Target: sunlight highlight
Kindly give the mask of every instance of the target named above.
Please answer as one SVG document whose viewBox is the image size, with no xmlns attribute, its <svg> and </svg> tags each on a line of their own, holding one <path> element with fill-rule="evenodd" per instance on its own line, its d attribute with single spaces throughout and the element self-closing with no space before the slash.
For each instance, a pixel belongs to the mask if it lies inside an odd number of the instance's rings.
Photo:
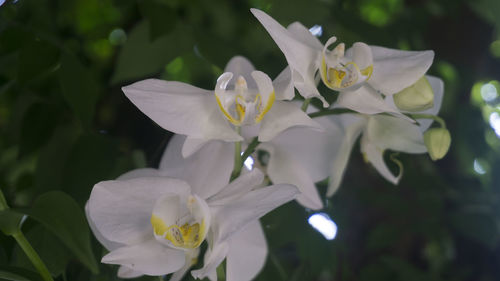
<svg viewBox="0 0 500 281">
<path fill-rule="evenodd" d="M 244 165 L 246 168 L 247 169 L 251 171 L 253 168 L 254 163 L 254 159 L 250 156 L 249 155 L 245 161 L 244 160 Z M 244 154 L 242 153 L 241 153 L 242 155 Z"/>
<path fill-rule="evenodd" d="M 314 25 L 314 26 L 309 29 L 309 30 L 313 36 L 320 37 L 322 36 L 323 32 L 322 26 L 318 25 Z"/>
<path fill-rule="evenodd" d="M 318 213 L 311 215 L 308 220 L 308 223 L 319 232 L 328 240 L 332 240 L 336 237 L 337 231 L 337 226 L 334 221 L 330 219 L 330 218 L 327 214 L 323 213 Z"/>
<path fill-rule="evenodd" d="M 500 137 L 500 115 L 496 112 L 492 112 L 494 113 L 491 113 L 489 120 L 490 125 L 493 129 L 498 137 Z"/>
<path fill-rule="evenodd" d="M 477 159 L 474 159 L 473 165 L 474 171 L 478 174 L 483 175 L 487 172 L 486 171 L 485 169 L 481 163 L 481 161 L 476 158 Z"/>
<path fill-rule="evenodd" d="M 488 84 L 484 84 L 481 88 L 481 96 L 485 102 L 490 102 L 496 99 L 498 95 L 496 87 L 492 84 L 490 83 L 486 83 Z"/>
</svg>

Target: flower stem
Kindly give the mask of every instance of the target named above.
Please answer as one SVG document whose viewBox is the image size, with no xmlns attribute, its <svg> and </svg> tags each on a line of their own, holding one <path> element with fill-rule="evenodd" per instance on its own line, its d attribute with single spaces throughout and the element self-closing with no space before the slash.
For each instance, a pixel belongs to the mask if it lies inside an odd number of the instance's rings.
<svg viewBox="0 0 500 281">
<path fill-rule="evenodd" d="M 307 109 L 311 101 L 311 98 L 306 98 L 303 103 L 301 107 L 301 108 L 303 112 L 307 112 Z"/>
<path fill-rule="evenodd" d="M 338 108 L 336 109 L 332 109 L 320 111 L 312 113 L 309 114 L 309 117 L 314 118 L 330 115 L 337 115 L 347 113 L 354 113 L 356 112 L 349 109 Z"/>
<path fill-rule="evenodd" d="M 225 267 L 225 262 L 222 262 L 217 268 L 216 270 L 217 274 L 217 279 L 218 281 L 222 281 L 226 280 Z"/>
<path fill-rule="evenodd" d="M 256 150 L 254 149 L 261 143 L 258 141 L 258 137 L 254 137 L 244 152 L 239 154 L 241 156 L 236 156 L 236 151 L 241 151 L 241 144 L 239 144 L 239 148 L 235 148 L 235 164 L 231 177 L 231 182 L 235 179 L 240 175 L 243 164 L 245 161 L 250 155 L 252 153 Z M 234 145 L 237 146 L 237 144 Z"/>
<path fill-rule="evenodd" d="M 431 119 L 439 123 L 439 124 L 442 128 L 446 128 L 446 125 L 444 120 L 440 117 L 435 115 L 429 114 L 411 114 L 410 116 L 414 119 Z"/>
<path fill-rule="evenodd" d="M 242 162 L 244 163 L 246 159 L 250 156 L 250 154 L 254 152 L 256 147 L 261 143 L 258 141 L 258 137 L 254 137 L 242 155 Z"/>
<path fill-rule="evenodd" d="M 1 190 L 0 188 L 0 211 L 8 209 L 9 207 L 4 196 L 2 191 Z"/>
<path fill-rule="evenodd" d="M 240 175 L 243 163 L 242 159 L 241 150 L 241 142 L 239 141 L 237 142 L 235 142 L 234 161 L 234 166 L 233 171 L 231 175 L 231 181 L 235 179 Z M 241 129 L 240 127 L 236 127 L 236 131 L 240 134 Z"/>
<path fill-rule="evenodd" d="M 21 231 L 19 231 L 11 236 L 13 236 L 13 237 L 28 257 L 36 269 L 37 269 L 41 276 L 43 280 L 48 281 L 53 281 L 53 279 L 50 273 L 38 254 L 37 253 L 33 248 L 24 235 Z"/>
<path fill-rule="evenodd" d="M 37 253 L 33 248 L 20 229 L 11 236 L 16 240 L 16 241 L 38 271 L 44 281 L 54 281 L 49 271 Z M 9 209 L 8 205 L 1 189 L 0 190 L 0 211 Z"/>
</svg>

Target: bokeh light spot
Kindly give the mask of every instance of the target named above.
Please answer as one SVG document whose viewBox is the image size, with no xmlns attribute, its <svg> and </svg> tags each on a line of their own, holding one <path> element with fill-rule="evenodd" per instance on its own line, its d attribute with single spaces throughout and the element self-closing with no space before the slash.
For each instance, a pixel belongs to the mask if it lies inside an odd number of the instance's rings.
<svg viewBox="0 0 500 281">
<path fill-rule="evenodd" d="M 500 115 L 496 112 L 494 112 L 490 114 L 489 122 L 491 127 L 492 127 L 498 137 L 500 137 Z"/>
<path fill-rule="evenodd" d="M 481 87 L 481 96 L 485 102 L 490 102 L 496 99 L 498 95 L 497 90 L 497 89 L 493 84 L 489 83 L 485 84 Z"/>
<path fill-rule="evenodd" d="M 249 157 L 248 156 L 246 160 L 245 158 L 244 165 L 248 170 L 252 170 L 253 168 L 254 163 L 254 159 L 250 156 Z"/>
<path fill-rule="evenodd" d="M 322 36 L 323 32 L 322 26 L 319 25 L 315 25 L 309 29 L 310 32 L 313 36 L 320 37 Z"/>
<path fill-rule="evenodd" d="M 125 43 L 127 39 L 127 36 L 124 30 L 119 28 L 115 29 L 110 33 L 108 38 L 109 42 L 113 45 L 121 45 Z"/>
<path fill-rule="evenodd" d="M 337 226 L 334 221 L 330 219 L 330 218 L 327 214 L 323 213 L 315 213 L 308 218 L 308 223 L 325 237 L 325 239 L 329 240 L 333 240 L 336 236 L 337 232 Z"/>
<path fill-rule="evenodd" d="M 497 58 L 500 58 L 500 40 L 496 40 L 490 44 L 490 51 L 493 56 Z"/>
<path fill-rule="evenodd" d="M 478 174 L 482 175 L 486 174 L 486 170 L 484 166 L 482 165 L 484 165 L 482 160 L 475 158 L 473 164 L 474 171 Z"/>
</svg>

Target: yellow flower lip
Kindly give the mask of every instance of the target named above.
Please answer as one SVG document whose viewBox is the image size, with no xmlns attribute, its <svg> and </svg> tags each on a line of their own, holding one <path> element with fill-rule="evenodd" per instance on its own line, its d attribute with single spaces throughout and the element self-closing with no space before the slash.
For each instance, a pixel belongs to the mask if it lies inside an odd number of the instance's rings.
<svg viewBox="0 0 500 281">
<path fill-rule="evenodd" d="M 259 88 L 257 93 L 254 89 L 248 90 L 247 83 L 244 77 L 239 76 L 236 81 L 234 90 L 226 90 L 226 86 L 232 78 L 232 73 L 225 73 L 219 77 L 215 92 L 215 96 L 218 107 L 226 119 L 235 126 L 250 125 L 260 123 L 267 113 L 273 106 L 275 99 L 275 92 L 270 79 L 263 73 L 255 70 L 252 75 Z"/>
<path fill-rule="evenodd" d="M 198 248 L 205 239 L 207 233 L 207 229 L 210 225 L 210 216 L 208 208 L 205 201 L 195 195 L 191 195 L 187 198 L 182 199 L 177 196 L 168 195 L 157 202 L 150 219 L 150 221 L 155 239 L 161 243 L 175 248 L 188 249 L 193 249 Z"/>
<path fill-rule="evenodd" d="M 181 226 L 175 224 L 167 226 L 163 220 L 157 216 L 153 214 L 151 217 L 151 223 L 155 234 L 171 242 L 173 246 L 182 248 L 191 249 L 199 247 L 204 239 L 203 233 L 205 232 L 205 224 L 203 219 L 200 223 L 196 223 L 190 224 L 186 223 Z"/>
</svg>

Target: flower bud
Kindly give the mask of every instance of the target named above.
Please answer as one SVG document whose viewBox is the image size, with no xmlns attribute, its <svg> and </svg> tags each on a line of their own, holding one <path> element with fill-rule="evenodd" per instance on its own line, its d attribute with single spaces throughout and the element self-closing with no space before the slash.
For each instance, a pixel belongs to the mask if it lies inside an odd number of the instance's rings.
<svg viewBox="0 0 500 281">
<path fill-rule="evenodd" d="M 428 150 L 428 153 L 432 160 L 435 161 L 440 159 L 444 157 L 448 151 L 451 143 L 451 138 L 450 134 L 448 130 L 444 128 L 431 128 L 424 133 L 424 142 Z"/>
<path fill-rule="evenodd" d="M 430 84 L 425 76 L 422 76 L 416 83 L 394 95 L 393 97 L 395 105 L 400 109 L 405 111 L 416 112 L 425 110 L 433 107 L 434 103 L 434 93 Z"/>
</svg>

